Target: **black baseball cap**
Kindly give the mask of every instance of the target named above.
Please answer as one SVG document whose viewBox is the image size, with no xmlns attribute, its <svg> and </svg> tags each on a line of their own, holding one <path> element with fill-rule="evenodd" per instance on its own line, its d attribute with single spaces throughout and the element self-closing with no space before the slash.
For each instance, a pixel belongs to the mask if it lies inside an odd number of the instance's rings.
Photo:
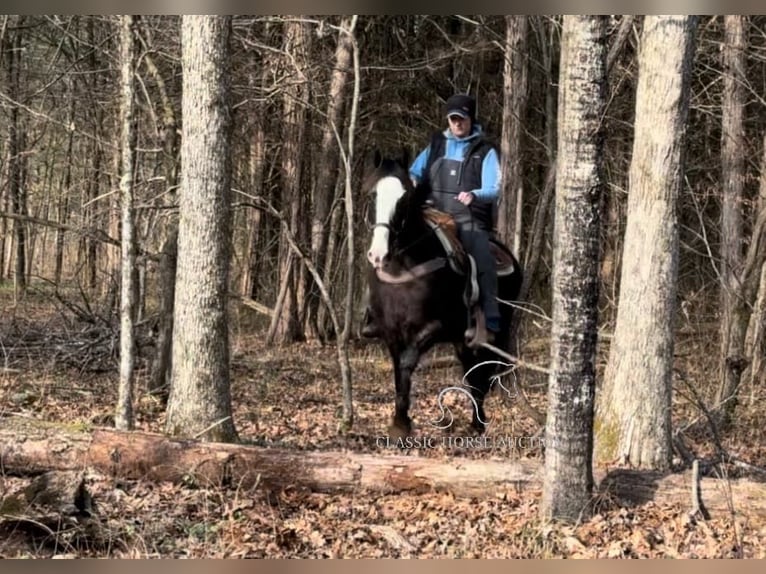
<svg viewBox="0 0 766 574">
<path fill-rule="evenodd" d="M 476 102 L 473 97 L 465 94 L 455 94 L 448 99 L 445 106 L 447 117 L 454 115 L 457 115 L 464 118 L 469 118 L 473 121 L 475 120 L 476 106 Z"/>
</svg>

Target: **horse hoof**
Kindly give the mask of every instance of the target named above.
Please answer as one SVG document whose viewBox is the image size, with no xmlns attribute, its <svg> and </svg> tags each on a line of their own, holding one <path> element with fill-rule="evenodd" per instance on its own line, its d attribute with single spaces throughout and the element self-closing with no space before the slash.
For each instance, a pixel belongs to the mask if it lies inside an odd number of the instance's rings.
<svg viewBox="0 0 766 574">
<path fill-rule="evenodd" d="M 390 425 L 388 431 L 389 437 L 392 439 L 399 439 L 407 437 L 411 435 L 412 428 L 410 423 L 404 423 L 400 421 L 393 420 Z"/>
</svg>

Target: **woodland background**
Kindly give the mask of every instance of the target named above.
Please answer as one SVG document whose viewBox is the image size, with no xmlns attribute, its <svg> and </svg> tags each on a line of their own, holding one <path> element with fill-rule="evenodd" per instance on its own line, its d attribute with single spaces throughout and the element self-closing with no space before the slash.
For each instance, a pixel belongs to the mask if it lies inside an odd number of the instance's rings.
<svg viewBox="0 0 766 574">
<path fill-rule="evenodd" d="M 240 438 L 260 444 L 307 450 L 347 449 L 374 453 L 393 398 L 389 365 L 376 346 L 355 341 L 364 288 L 365 257 L 370 197 L 362 184 L 373 150 L 413 157 L 444 124 L 443 101 L 457 91 L 477 95 L 480 121 L 501 146 L 505 185 L 498 228 L 525 266 L 524 305 L 516 354 L 530 366 L 548 364 L 561 16 L 235 16 L 226 55 L 231 71 L 231 253 L 228 283 L 234 417 Z M 116 426 L 122 269 L 120 184 L 125 158 L 120 21 L 116 16 L 2 16 L 0 247 L 0 349 L 2 356 L 0 413 Z M 94 472 L 87 478 L 109 527 L 105 530 L 33 528 L 14 521 L 3 555 L 25 554 L 307 556 L 390 556 L 754 556 L 763 551 L 764 523 L 738 509 L 709 521 L 694 521 L 677 502 L 625 509 L 605 499 L 592 521 L 555 529 L 535 521 L 537 500 L 522 492 L 463 502 L 449 494 L 348 498 L 295 491 L 242 497 L 236 489 L 120 482 Z M 763 467 L 763 336 L 766 290 L 761 218 L 766 204 L 766 57 L 766 18 L 740 17 L 741 34 L 734 44 L 723 16 L 703 16 L 696 26 L 682 189 L 676 205 L 680 236 L 673 406 L 674 437 L 698 456 L 733 462 L 726 472 Z M 181 162 L 182 80 L 180 17 L 142 16 L 134 21 L 133 206 L 135 241 L 136 429 L 162 430 L 170 376 L 168 361 Z M 601 207 L 599 331 L 599 375 L 603 370 L 617 314 L 635 116 L 642 17 L 615 16 L 607 18 L 607 104 L 604 116 L 605 191 Z M 497 434 L 536 434 L 545 405 L 545 382 L 535 369 L 520 370 L 529 401 L 493 400 Z M 332 346 L 349 335 L 356 407 L 353 432 L 337 435 L 341 392 Z M 436 410 L 432 400 L 454 370 L 437 351 L 420 376 L 421 420 Z M 336 314 L 352 332 L 340 333 L 304 260 L 294 256 L 293 239 L 326 285 Z M 2 476 L 0 484 L 10 493 L 25 485 L 24 479 Z M 740 326 L 736 351 L 731 353 L 731 315 Z M 424 453 L 485 459 L 489 453 Z M 352 234 L 343 210 L 353 200 Z M 346 249 L 350 237 L 356 258 L 349 266 Z M 539 460 L 540 451 L 513 454 Z M 727 45 L 741 58 L 727 61 Z"/>
</svg>

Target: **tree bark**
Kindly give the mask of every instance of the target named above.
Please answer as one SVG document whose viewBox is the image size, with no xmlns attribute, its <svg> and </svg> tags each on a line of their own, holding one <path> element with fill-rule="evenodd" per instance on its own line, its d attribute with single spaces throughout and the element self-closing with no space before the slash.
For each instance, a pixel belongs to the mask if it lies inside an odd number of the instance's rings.
<svg viewBox="0 0 766 574">
<path fill-rule="evenodd" d="M 172 373 L 172 350 L 174 302 L 178 249 L 178 218 L 170 216 L 165 233 L 165 239 L 161 250 L 159 267 L 158 322 L 157 344 L 147 389 L 163 402 L 167 403 Z M 164 79 L 148 52 L 143 58 L 150 73 L 156 82 L 160 98 L 162 113 L 162 129 L 161 133 L 163 150 L 162 161 L 166 187 L 165 204 L 173 206 L 177 202 L 178 172 L 178 145 L 176 112 Z"/>
<path fill-rule="evenodd" d="M 70 130 L 67 138 L 66 157 L 66 163 L 62 180 L 58 202 L 57 219 L 59 223 L 66 224 L 69 218 L 69 200 L 71 189 L 72 178 L 74 130 Z M 54 268 L 54 281 L 55 285 L 61 285 L 64 257 L 64 238 L 65 234 L 63 229 L 58 228 L 55 235 Z M 75 105 L 74 84 L 70 83 L 70 90 L 73 90 L 69 95 L 70 99 L 68 125 L 74 125 L 75 115 Z"/>
<path fill-rule="evenodd" d="M 173 371 L 167 414 L 166 430 L 170 435 L 201 436 L 208 440 L 225 441 L 237 440 L 232 414 L 230 387 L 230 353 L 227 311 L 228 278 L 231 234 L 230 191 L 231 169 L 230 146 L 231 125 L 229 59 L 230 16 L 182 16 L 183 85 L 182 184 L 180 197 L 177 277 L 175 293 L 174 325 L 172 359 Z"/>
<path fill-rule="evenodd" d="M 140 480 L 244 488 L 258 487 L 273 491 L 296 487 L 331 493 L 381 492 L 386 493 L 443 491 L 470 497 L 494 497 L 504 492 L 538 494 L 542 486 L 542 466 L 536 461 L 522 459 L 511 461 L 457 459 L 328 451 L 317 452 L 173 439 L 160 434 L 57 423 L 16 416 L 0 417 L 0 461 L 5 473 L 26 476 L 51 471 L 79 471 L 90 468 L 116 479 Z M 623 504 L 643 504 L 654 500 L 655 504 L 689 506 L 691 477 L 689 472 L 665 475 L 655 472 L 616 470 L 608 473 L 596 473 L 599 488 Z M 722 480 L 702 476 L 701 483 L 704 503 L 712 515 L 731 516 L 730 501 L 738 514 L 766 516 L 766 484 L 742 479 Z"/>
<path fill-rule="evenodd" d="M 721 275 L 720 298 L 722 312 L 719 368 L 720 372 L 720 383 L 715 403 L 720 406 L 719 426 L 727 427 L 736 408 L 741 376 L 745 367 L 745 340 L 749 313 L 741 280 L 743 235 L 742 207 L 745 173 L 745 130 L 744 126 L 746 49 L 745 17 L 740 15 L 728 15 L 724 17 L 725 35 L 723 50 L 723 76 L 721 154 L 722 171 L 721 244 Z"/>
<path fill-rule="evenodd" d="M 118 397 L 115 415 L 115 426 L 122 430 L 131 430 L 134 424 L 133 417 L 133 394 L 135 379 L 135 361 L 136 349 L 134 324 L 136 316 L 137 295 L 135 278 L 136 258 L 136 240 L 134 214 L 134 187 L 133 180 L 136 142 L 135 87 L 134 79 L 136 58 L 135 39 L 136 19 L 130 15 L 121 16 L 120 37 L 121 89 L 120 127 L 121 131 L 121 150 L 122 158 L 120 186 L 121 220 L 121 291 L 120 314 L 120 359 Z"/>
<path fill-rule="evenodd" d="M 544 518 L 576 521 L 589 513 L 593 485 L 592 462 L 592 433 L 596 348 L 598 320 L 599 208 L 604 185 L 602 120 L 606 102 L 606 32 L 604 16 L 565 16 L 563 24 L 554 236 L 551 368 L 548 393 L 547 444 L 541 513 Z"/>
<path fill-rule="evenodd" d="M 283 108 L 284 123 L 281 174 L 283 197 L 283 204 L 290 214 L 290 230 L 299 241 L 305 238 L 303 231 L 307 210 L 306 202 L 303 196 L 303 177 L 308 96 L 308 54 L 311 38 L 306 24 L 298 19 L 285 22 L 285 53 L 291 57 L 288 66 L 293 66 L 293 80 L 285 88 Z M 288 343 L 304 339 L 304 333 L 299 306 L 303 304 L 298 295 L 304 287 L 302 268 L 297 260 L 288 256 L 290 249 L 285 239 L 280 239 L 280 281 L 286 290 L 281 305 L 275 305 L 275 311 L 267 338 L 268 342 Z"/>
<path fill-rule="evenodd" d="M 599 395 L 595 424 L 596 458 L 601 461 L 624 460 L 639 468 L 667 469 L 671 461 L 671 402 L 675 307 L 678 263 L 678 229 L 677 204 L 683 176 L 683 151 L 689 95 L 689 81 L 693 52 L 696 17 L 681 16 L 649 17 L 645 18 L 639 64 L 634 141 L 617 319 L 602 391 Z"/>
<path fill-rule="evenodd" d="M 520 228 L 523 199 L 523 167 L 522 157 L 523 129 L 527 98 L 527 39 L 528 17 L 524 15 L 509 15 L 505 17 L 506 27 L 506 35 L 503 79 L 504 91 L 501 154 L 501 178 L 503 189 L 499 210 L 497 227 L 500 238 L 518 255 L 521 249 L 522 228 Z"/>
<path fill-rule="evenodd" d="M 330 211 L 335 195 L 335 189 L 338 179 L 335 174 L 339 174 L 339 149 L 342 139 L 348 79 L 352 65 L 353 28 L 356 20 L 353 16 L 345 16 L 340 23 L 335 58 L 335 64 L 331 77 L 327 101 L 326 122 L 323 129 L 318 161 L 315 169 L 316 173 L 315 182 L 312 188 L 311 245 L 312 258 L 320 274 L 324 275 L 327 262 L 327 248 L 331 228 Z M 318 321 L 319 297 L 311 296 L 308 302 L 308 324 L 314 335 L 320 339 L 323 330 Z"/>
<path fill-rule="evenodd" d="M 19 101 L 21 97 L 20 72 L 22 53 L 22 27 L 24 16 L 12 16 L 7 21 L 8 28 L 16 28 L 5 33 L 9 35 L 9 40 L 4 48 L 6 79 L 9 102 L 8 135 L 8 186 L 11 203 L 14 213 L 21 216 L 27 215 L 24 191 L 21 183 L 24 157 L 22 153 L 23 129 L 19 111 Z M 26 256 L 27 234 L 25 225 L 19 220 L 15 220 L 14 225 L 15 250 L 14 289 L 16 298 L 22 297 L 26 290 Z"/>
</svg>

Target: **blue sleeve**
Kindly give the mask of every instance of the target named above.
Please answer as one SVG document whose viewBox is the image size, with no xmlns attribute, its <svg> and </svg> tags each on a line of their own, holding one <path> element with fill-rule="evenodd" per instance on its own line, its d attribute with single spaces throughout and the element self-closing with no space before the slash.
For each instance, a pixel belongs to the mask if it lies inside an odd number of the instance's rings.
<svg viewBox="0 0 766 574">
<path fill-rule="evenodd" d="M 500 188 L 500 168 L 498 155 L 494 149 L 491 149 L 484 158 L 482 166 L 482 188 L 471 190 L 477 199 L 487 201 L 496 199 L 498 197 Z"/>
<path fill-rule="evenodd" d="M 421 151 L 412 164 L 409 170 L 410 177 L 418 182 L 422 180 L 424 173 L 429 153 L 430 147 L 431 146 L 427 146 L 424 150 Z"/>
</svg>

